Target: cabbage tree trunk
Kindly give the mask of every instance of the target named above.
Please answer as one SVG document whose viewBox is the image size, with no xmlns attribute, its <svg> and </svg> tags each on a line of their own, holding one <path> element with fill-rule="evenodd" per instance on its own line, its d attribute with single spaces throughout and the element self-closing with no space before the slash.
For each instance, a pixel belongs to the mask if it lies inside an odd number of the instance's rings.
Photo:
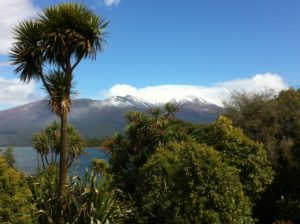
<svg viewBox="0 0 300 224">
<path fill-rule="evenodd" d="M 65 222 L 65 213 L 66 207 L 65 198 L 66 194 L 67 174 L 68 165 L 67 160 L 67 133 L 68 117 L 68 113 L 66 110 L 61 117 L 61 146 L 60 159 L 59 180 L 59 205 L 58 203 L 59 216 L 58 223 L 60 224 L 64 224 Z"/>
</svg>

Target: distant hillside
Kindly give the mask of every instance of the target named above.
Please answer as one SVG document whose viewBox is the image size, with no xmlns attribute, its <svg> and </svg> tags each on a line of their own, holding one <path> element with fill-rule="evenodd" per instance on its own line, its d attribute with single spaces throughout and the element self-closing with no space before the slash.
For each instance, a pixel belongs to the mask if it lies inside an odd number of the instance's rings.
<svg viewBox="0 0 300 224">
<path fill-rule="evenodd" d="M 132 96 L 121 97 L 117 96 L 102 101 L 98 100 L 82 99 L 75 100 L 73 104 L 70 116 L 70 123 L 76 126 L 83 137 L 90 138 L 99 138 L 111 135 L 118 131 L 121 133 L 126 125 L 125 115 L 127 111 L 134 110 L 146 112 L 153 108 L 158 106 Z M 43 129 L 48 124 L 57 118 L 48 108 L 47 101 L 39 101 L 7 110 L 0 111 L 0 145 L 4 146 L 11 145 L 31 145 L 31 141 L 33 134 Z M 187 121 L 202 123 L 207 123 L 213 121 L 220 112 L 221 108 L 215 105 L 191 96 L 178 102 L 172 101 L 179 109 L 177 117 Z"/>
</svg>

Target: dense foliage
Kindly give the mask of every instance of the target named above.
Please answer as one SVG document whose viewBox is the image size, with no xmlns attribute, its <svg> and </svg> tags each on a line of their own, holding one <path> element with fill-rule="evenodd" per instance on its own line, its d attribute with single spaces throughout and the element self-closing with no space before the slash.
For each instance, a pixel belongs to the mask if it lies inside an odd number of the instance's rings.
<svg viewBox="0 0 300 224">
<path fill-rule="evenodd" d="M 134 192 L 135 190 L 138 179 L 139 168 L 142 167 L 150 156 L 155 153 L 157 147 L 165 145 L 167 142 L 175 140 L 181 141 L 188 137 L 184 131 L 179 131 L 183 128 L 179 126 L 181 125 L 171 121 L 173 121 L 172 114 L 174 111 L 172 107 L 170 112 L 168 107 L 163 109 L 156 109 L 152 111 L 152 116 L 139 112 L 134 111 L 127 114 L 127 118 L 130 124 L 127 126 L 125 135 L 117 134 L 110 141 L 106 141 L 103 147 L 111 152 L 111 170 L 114 175 L 115 183 L 121 187 L 126 192 L 130 194 Z"/>
<path fill-rule="evenodd" d="M 4 159 L 5 159 L 9 166 L 13 168 L 16 161 L 13 154 L 13 147 L 8 147 L 5 151 L 2 152 L 1 148 L 0 150 L 0 154 L 1 152 Z"/>
<path fill-rule="evenodd" d="M 26 183 L 25 178 L 22 174 L 18 172 L 9 166 L 4 158 L 0 154 L 0 223 L 27 224 L 34 223 L 34 214 L 36 211 L 34 206 L 32 202 L 32 195 L 30 190 Z"/>
<path fill-rule="evenodd" d="M 295 222 L 300 222 L 300 189 L 299 185 L 300 175 L 300 121 L 300 89 L 291 89 L 283 91 L 277 96 L 270 91 L 255 94 L 245 93 L 234 93 L 230 101 L 226 102 L 225 107 L 225 115 L 232 119 L 233 124 L 243 129 L 245 133 L 253 139 L 263 144 L 267 150 L 268 158 L 271 163 L 273 168 L 276 172 L 275 179 L 264 194 L 261 200 L 257 204 L 255 211 L 256 215 L 262 223 L 270 223 L 276 220 L 291 220 Z"/>
<path fill-rule="evenodd" d="M 178 120 L 173 117 L 174 109 L 169 114 L 169 107 L 162 109 L 154 109 L 150 115 L 138 112 L 130 112 L 127 117 L 129 124 L 124 135 L 119 134 L 104 144 L 111 153 L 111 171 L 114 176 L 114 183 L 118 186 L 133 199 L 135 205 L 138 209 L 136 222 L 147 223 L 203 223 L 248 223 L 252 223 L 251 213 L 252 207 L 265 189 L 273 180 L 273 172 L 268 162 L 266 152 L 262 145 L 251 140 L 243 134 L 242 130 L 233 127 L 230 120 L 221 116 L 217 121 L 210 125 L 197 125 Z M 217 195 L 226 188 L 231 188 L 232 195 L 223 196 L 223 202 Z M 219 180 L 222 184 L 213 188 Z M 237 212 L 228 212 L 231 208 Z M 226 182 L 223 178 L 231 181 Z"/>
<path fill-rule="evenodd" d="M 93 172 L 86 172 L 85 177 L 71 176 L 66 187 L 67 191 L 65 196 L 66 208 L 65 219 L 67 223 L 104 223 L 122 223 L 130 217 L 132 212 L 130 209 L 118 200 L 120 193 L 118 190 L 111 185 L 111 177 L 108 175 L 102 175 L 102 177 Z M 51 165 L 36 176 L 30 179 L 31 187 L 33 194 L 33 199 L 39 212 L 37 214 L 38 222 L 42 224 L 49 224 L 54 223 L 58 215 L 57 213 L 58 191 L 58 169 L 56 165 Z"/>
<path fill-rule="evenodd" d="M 266 150 L 264 149 L 262 144 L 259 144 L 245 136 L 242 130 L 232 126 L 231 120 L 221 115 L 218 120 L 205 128 L 206 135 L 201 135 L 197 137 L 198 141 L 212 146 L 221 153 L 223 160 L 238 169 L 238 172 L 246 194 L 251 197 L 254 201 L 260 197 L 260 193 L 264 192 L 265 188 L 273 181 L 273 172 L 271 168 L 270 163 L 267 158 Z"/>
<path fill-rule="evenodd" d="M 251 217 L 251 206 L 248 198 L 245 194 L 236 169 L 223 162 L 221 156 L 217 151 L 210 147 L 196 143 L 191 142 L 189 143 L 171 143 L 163 147 L 158 148 L 156 153 L 152 155 L 140 171 L 139 185 L 136 196 L 138 205 L 141 209 L 143 223 L 214 223 L 237 223 L 254 223 Z"/>
</svg>

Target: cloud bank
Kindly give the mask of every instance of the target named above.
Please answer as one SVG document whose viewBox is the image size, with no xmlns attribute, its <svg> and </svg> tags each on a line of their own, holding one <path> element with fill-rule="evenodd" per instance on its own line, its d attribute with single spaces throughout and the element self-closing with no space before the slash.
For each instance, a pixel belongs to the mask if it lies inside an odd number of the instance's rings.
<svg viewBox="0 0 300 224">
<path fill-rule="evenodd" d="M 36 83 L 33 81 L 29 82 L 31 83 L 26 84 L 22 82 L 18 79 L 6 79 L 2 77 L 0 77 L 0 108 L 1 110 L 4 105 L 7 106 L 15 106 L 23 104 L 28 103 L 41 99 L 41 96 L 37 93 L 36 88 Z"/>
<path fill-rule="evenodd" d="M 104 0 L 104 4 L 109 7 L 113 6 L 117 6 L 121 1 L 122 0 Z"/>
<path fill-rule="evenodd" d="M 1 32 L 0 39 L 0 54 L 7 54 L 7 53 L 11 47 L 12 41 L 13 43 L 12 34 L 12 30 L 14 26 L 15 26 L 21 21 L 30 17 L 32 17 L 36 15 L 39 10 L 38 8 L 34 7 L 32 1 L 30 0 L 1 0 L 0 3 L 0 34 Z"/>
<path fill-rule="evenodd" d="M 221 106 L 223 105 L 223 101 L 228 99 L 233 91 L 239 91 L 256 92 L 263 91 L 267 89 L 273 89 L 276 93 L 289 87 L 279 75 L 270 73 L 265 73 L 263 74 L 257 74 L 249 78 L 232 80 L 218 83 L 212 86 L 181 85 L 166 85 L 150 86 L 141 88 L 137 88 L 129 85 L 123 84 L 119 84 L 115 85 L 108 90 L 103 92 L 102 97 L 106 98 L 114 96 L 122 96 L 131 95 L 142 98 L 152 103 L 165 103 L 173 99 L 180 100 L 187 96 L 192 95 L 206 100 L 207 101 L 215 104 Z"/>
<path fill-rule="evenodd" d="M 0 61 L 0 67 L 3 67 L 10 66 L 10 62 L 8 61 Z"/>
<path fill-rule="evenodd" d="M 118 84 L 113 86 L 108 90 L 105 91 L 100 94 L 102 98 L 107 98 L 113 96 L 122 96 L 131 95 L 142 98 L 152 103 L 165 103 L 173 99 L 180 100 L 188 96 L 195 96 L 204 99 L 209 102 L 222 106 L 222 102 L 230 97 L 231 91 L 241 91 L 243 90 L 251 92 L 257 92 L 272 88 L 276 93 L 289 87 L 279 75 L 270 73 L 266 73 L 264 74 L 258 74 L 249 78 L 232 80 L 218 83 L 212 86 L 181 85 L 162 85 L 139 88 L 124 84 Z M 18 79 L 7 79 L 0 76 L 0 110 L 7 108 L 32 102 L 44 98 L 37 90 L 36 82 L 33 81 L 27 84 L 23 83 Z"/>
</svg>

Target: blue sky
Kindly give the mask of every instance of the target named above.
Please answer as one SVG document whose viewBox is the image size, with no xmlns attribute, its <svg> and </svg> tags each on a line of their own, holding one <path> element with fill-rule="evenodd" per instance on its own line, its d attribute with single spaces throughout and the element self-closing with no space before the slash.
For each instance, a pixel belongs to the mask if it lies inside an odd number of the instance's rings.
<svg viewBox="0 0 300 224">
<path fill-rule="evenodd" d="M 280 0 L 159 0 L 87 0 L 82 2 L 96 13 L 111 21 L 108 27 L 107 44 L 104 51 L 97 56 L 97 61 L 83 61 L 75 72 L 79 97 L 103 99 L 110 96 L 132 94 L 145 98 L 149 101 L 158 101 L 162 98 L 166 101 L 172 98 L 178 98 L 193 94 L 218 104 L 228 97 L 229 92 L 236 89 L 243 89 L 257 91 L 267 88 L 273 88 L 278 91 L 289 86 L 300 87 L 300 0 Z M 0 41 L 5 44 L 0 45 L 0 88 L 0 109 L 18 105 L 41 98 L 43 94 L 38 83 L 32 83 L 27 86 L 22 85 L 15 79 L 19 76 L 13 74 L 13 68 L 7 65 L 7 56 L 6 52 L 11 40 L 8 34 L 12 26 L 21 20 L 35 15 L 39 10 L 50 5 L 65 2 L 58 0 L 10 0 L 9 3 L 0 2 L 0 10 L 5 12 L 0 15 Z"/>
</svg>

